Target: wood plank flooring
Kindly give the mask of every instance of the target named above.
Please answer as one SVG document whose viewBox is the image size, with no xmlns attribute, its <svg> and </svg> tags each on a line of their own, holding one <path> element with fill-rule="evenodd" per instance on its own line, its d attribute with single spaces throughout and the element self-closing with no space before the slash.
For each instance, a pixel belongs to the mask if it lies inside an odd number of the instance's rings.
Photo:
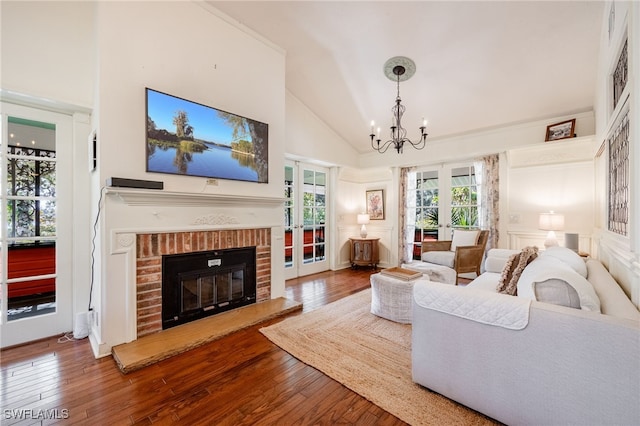
<svg viewBox="0 0 640 426">
<path fill-rule="evenodd" d="M 324 424 L 401 425 L 405 423 L 311 367 L 299 361 L 273 344 L 258 331 L 262 326 L 282 320 L 278 318 L 245 329 L 181 354 L 125 375 L 121 373 L 111 357 L 94 359 L 87 339 L 78 341 L 52 338 L 0 351 L 0 412 L 2 425 L 60 424 L 123 425 L 167 424 L 188 425 L 219 425 Z M 289 281 L 286 286 L 286 297 L 303 303 L 303 311 L 309 311 L 368 287 L 371 270 L 348 270 L 318 274 Z"/>
</svg>

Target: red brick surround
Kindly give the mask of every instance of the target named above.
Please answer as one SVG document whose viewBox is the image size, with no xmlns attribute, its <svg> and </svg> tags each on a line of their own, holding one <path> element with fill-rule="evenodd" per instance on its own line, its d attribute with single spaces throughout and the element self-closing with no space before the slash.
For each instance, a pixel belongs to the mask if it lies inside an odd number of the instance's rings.
<svg viewBox="0 0 640 426">
<path fill-rule="evenodd" d="M 271 296 L 271 232 L 268 227 L 258 229 L 228 230 L 143 234 L 137 234 L 136 259 L 137 330 L 137 336 L 139 337 L 162 330 L 162 321 L 161 317 L 162 305 L 162 255 L 186 253 L 219 249 L 249 247 L 256 246 L 256 262 L 257 302 L 269 300 Z"/>
</svg>

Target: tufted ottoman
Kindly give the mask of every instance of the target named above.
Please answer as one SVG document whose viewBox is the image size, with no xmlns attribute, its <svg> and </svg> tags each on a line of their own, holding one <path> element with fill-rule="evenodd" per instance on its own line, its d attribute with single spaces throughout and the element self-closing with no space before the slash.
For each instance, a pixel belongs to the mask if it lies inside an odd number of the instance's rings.
<svg viewBox="0 0 640 426">
<path fill-rule="evenodd" d="M 419 278 L 409 281 L 397 278 L 380 273 L 370 275 L 371 291 L 371 313 L 380 317 L 401 323 L 411 323 L 412 319 L 412 304 L 413 286 L 416 282 L 423 281 L 430 282 L 426 277 Z"/>
</svg>

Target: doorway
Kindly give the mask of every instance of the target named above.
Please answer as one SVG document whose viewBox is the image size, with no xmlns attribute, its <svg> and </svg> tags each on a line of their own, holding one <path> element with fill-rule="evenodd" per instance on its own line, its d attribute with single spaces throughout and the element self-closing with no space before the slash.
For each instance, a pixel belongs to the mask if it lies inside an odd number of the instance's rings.
<svg viewBox="0 0 640 426">
<path fill-rule="evenodd" d="M 327 191 L 328 169 L 298 162 L 286 162 L 285 167 L 285 230 L 285 280 L 328 270 L 328 255 L 327 203 L 328 189 Z"/>
<path fill-rule="evenodd" d="M 6 347 L 66 332 L 72 330 L 72 299 L 71 248 L 72 236 L 71 209 L 72 169 L 71 164 L 72 118 L 66 115 L 2 102 L 0 159 L 2 170 L 0 184 L 1 219 L 3 224 L 0 234 L 0 312 L 1 346 Z"/>
<path fill-rule="evenodd" d="M 420 258 L 422 241 L 437 240 L 451 240 L 453 233 L 456 229 L 470 229 L 479 227 L 478 204 L 479 186 L 476 179 L 474 164 L 457 164 L 455 165 L 445 165 L 435 168 L 423 168 L 416 172 L 416 214 L 414 246 L 414 258 Z"/>
</svg>

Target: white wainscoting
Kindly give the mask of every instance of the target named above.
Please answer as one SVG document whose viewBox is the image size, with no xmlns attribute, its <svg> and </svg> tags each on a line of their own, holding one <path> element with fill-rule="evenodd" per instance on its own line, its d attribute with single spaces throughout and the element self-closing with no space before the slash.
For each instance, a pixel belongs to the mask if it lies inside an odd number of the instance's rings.
<svg viewBox="0 0 640 426">
<path fill-rule="evenodd" d="M 543 231 L 508 231 L 508 249 L 521 249 L 528 246 L 536 246 L 540 249 L 544 250 L 544 243 L 547 233 Z M 579 251 L 587 253 L 591 253 L 591 243 L 592 239 L 591 235 L 579 234 Z M 560 246 L 564 246 L 564 233 L 555 233 Z"/>
</svg>

